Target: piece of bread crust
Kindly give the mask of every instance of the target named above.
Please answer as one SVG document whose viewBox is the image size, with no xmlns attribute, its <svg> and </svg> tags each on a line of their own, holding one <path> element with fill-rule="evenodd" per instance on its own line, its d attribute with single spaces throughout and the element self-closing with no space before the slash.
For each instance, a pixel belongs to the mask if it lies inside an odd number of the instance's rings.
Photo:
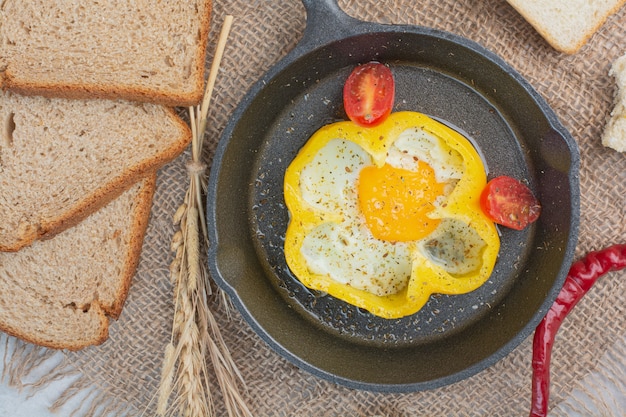
<svg viewBox="0 0 626 417">
<path fill-rule="evenodd" d="M 619 152 L 626 152 L 626 54 L 614 61 L 609 74 L 615 78 L 616 84 L 614 107 L 605 128 L 601 139 L 604 146 L 609 147 Z"/>
<path fill-rule="evenodd" d="M 554 49 L 571 55 L 577 52 L 605 22 L 611 15 L 615 13 L 625 4 L 626 0 L 507 0 L 507 2 L 519 12 Z"/>
<path fill-rule="evenodd" d="M 78 350 L 90 345 L 102 344 L 108 337 L 109 318 L 117 319 L 120 315 L 139 261 L 156 185 L 156 174 L 151 174 L 75 227 L 69 229 L 49 240 L 36 242 L 31 246 L 15 253 L 0 253 L 0 330 L 34 344 L 56 349 Z"/>
<path fill-rule="evenodd" d="M 188 106 L 197 104 L 203 96 L 205 62 L 212 7 L 211 0 L 174 1 L 144 0 L 138 6 L 135 2 L 113 1 L 96 3 L 74 2 L 69 8 L 66 0 L 4 0 L 0 9 L 0 87 L 25 95 L 40 95 L 48 97 L 122 99 L 155 103 L 172 106 Z"/>
<path fill-rule="evenodd" d="M 49 99 L 41 97 L 27 97 L 0 91 L 0 221 L 0 251 L 17 251 L 38 239 L 49 238 L 74 225 L 116 197 L 146 174 L 156 170 L 179 155 L 192 140 L 189 126 L 169 108 L 153 104 L 122 101 Z"/>
</svg>

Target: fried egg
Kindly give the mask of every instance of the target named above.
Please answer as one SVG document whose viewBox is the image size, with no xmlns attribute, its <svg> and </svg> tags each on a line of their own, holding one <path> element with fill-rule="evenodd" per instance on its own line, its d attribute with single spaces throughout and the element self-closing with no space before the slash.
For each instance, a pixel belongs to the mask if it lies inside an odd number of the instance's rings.
<svg viewBox="0 0 626 417">
<path fill-rule="evenodd" d="M 434 287 L 447 278 L 460 279 L 479 274 L 482 280 L 493 266 L 493 240 L 498 238 L 492 223 L 483 218 L 476 199 L 485 183 L 484 166 L 471 144 L 457 133 L 453 139 L 437 134 L 441 130 L 448 133 L 448 128 L 418 113 L 393 113 L 381 126 L 374 128 L 361 128 L 349 122 L 340 122 L 323 128 L 313 135 L 291 164 L 285 175 L 285 199 L 290 212 L 290 224 L 286 235 L 285 251 L 287 262 L 292 271 L 307 287 L 327 291 L 349 302 L 367 308 L 369 295 L 396 300 L 414 296 L 417 273 L 425 268 L 432 272 Z M 432 130 L 433 123 L 440 130 Z"/>
</svg>

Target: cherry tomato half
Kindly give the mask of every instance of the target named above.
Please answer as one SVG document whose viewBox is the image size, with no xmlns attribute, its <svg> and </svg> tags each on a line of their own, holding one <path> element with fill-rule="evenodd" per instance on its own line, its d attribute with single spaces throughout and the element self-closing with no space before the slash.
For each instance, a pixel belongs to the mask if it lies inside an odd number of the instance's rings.
<svg viewBox="0 0 626 417">
<path fill-rule="evenodd" d="M 527 186 L 516 179 L 506 176 L 499 176 L 489 181 L 482 192 L 480 201 L 481 207 L 485 214 L 489 217 L 496 223 L 513 229 L 520 230 L 524 229 L 527 225 L 537 220 L 541 211 L 541 207 L 540 203 Z"/>
<path fill-rule="evenodd" d="M 369 127 L 375 126 L 381 123 L 391 113 L 395 97 L 395 82 L 391 70 L 385 65 L 378 62 L 370 62 L 359 66 L 354 69 L 348 78 L 344 86 L 343 93 L 344 106 L 346 113 L 350 120 L 359 125 Z"/>
</svg>

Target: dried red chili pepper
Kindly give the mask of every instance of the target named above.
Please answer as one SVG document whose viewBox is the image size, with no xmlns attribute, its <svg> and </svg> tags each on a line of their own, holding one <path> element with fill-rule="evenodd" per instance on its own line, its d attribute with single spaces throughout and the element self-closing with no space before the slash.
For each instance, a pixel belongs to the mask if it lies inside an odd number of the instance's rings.
<svg viewBox="0 0 626 417">
<path fill-rule="evenodd" d="M 617 244 L 595 252 L 590 252 L 582 259 L 574 263 L 571 267 L 562 288 L 555 301 L 546 315 L 536 329 L 533 342 L 533 358 L 532 397 L 530 417 L 545 417 L 548 411 L 550 372 L 550 361 L 552 348 L 556 334 L 565 317 L 594 284 L 598 278 L 608 272 L 622 269 L 626 267 L 626 244 Z"/>
</svg>

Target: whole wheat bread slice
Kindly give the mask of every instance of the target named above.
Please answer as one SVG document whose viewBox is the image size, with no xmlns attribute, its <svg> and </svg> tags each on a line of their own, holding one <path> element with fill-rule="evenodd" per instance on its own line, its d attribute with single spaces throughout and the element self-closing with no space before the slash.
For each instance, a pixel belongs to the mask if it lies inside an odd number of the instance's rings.
<svg viewBox="0 0 626 417">
<path fill-rule="evenodd" d="M 156 182 L 156 174 L 151 174 L 79 224 L 48 240 L 36 242 L 31 246 L 14 253 L 0 253 L 0 330 L 32 343 L 52 348 L 76 350 L 91 345 L 102 343 L 108 336 L 109 318 L 118 318 L 125 302 L 132 279 L 135 274 L 150 213 L 151 204 Z"/>
<path fill-rule="evenodd" d="M 150 171 L 154 171 L 180 154 L 191 141 L 191 133 L 188 126 L 169 108 L 153 104 L 122 101 L 49 99 L 41 97 L 28 97 L 0 91 L 0 251 L 16 251 L 38 239 L 52 236 L 79 222 L 91 213 L 106 204 Z"/>
<path fill-rule="evenodd" d="M 0 0 L 0 85 L 19 93 L 69 98 L 100 98 L 137 100 L 175 106 L 195 105 L 202 98 L 205 58 L 212 3 L 208 0 L 168 1 L 155 0 L 90 2 L 78 0 Z"/>
<path fill-rule="evenodd" d="M 506 0 L 509 4 L 515 8 L 546 40 L 549 44 L 559 51 L 570 54 L 577 52 L 604 23 L 610 15 L 616 12 L 625 4 L 626 0 Z"/>
</svg>

